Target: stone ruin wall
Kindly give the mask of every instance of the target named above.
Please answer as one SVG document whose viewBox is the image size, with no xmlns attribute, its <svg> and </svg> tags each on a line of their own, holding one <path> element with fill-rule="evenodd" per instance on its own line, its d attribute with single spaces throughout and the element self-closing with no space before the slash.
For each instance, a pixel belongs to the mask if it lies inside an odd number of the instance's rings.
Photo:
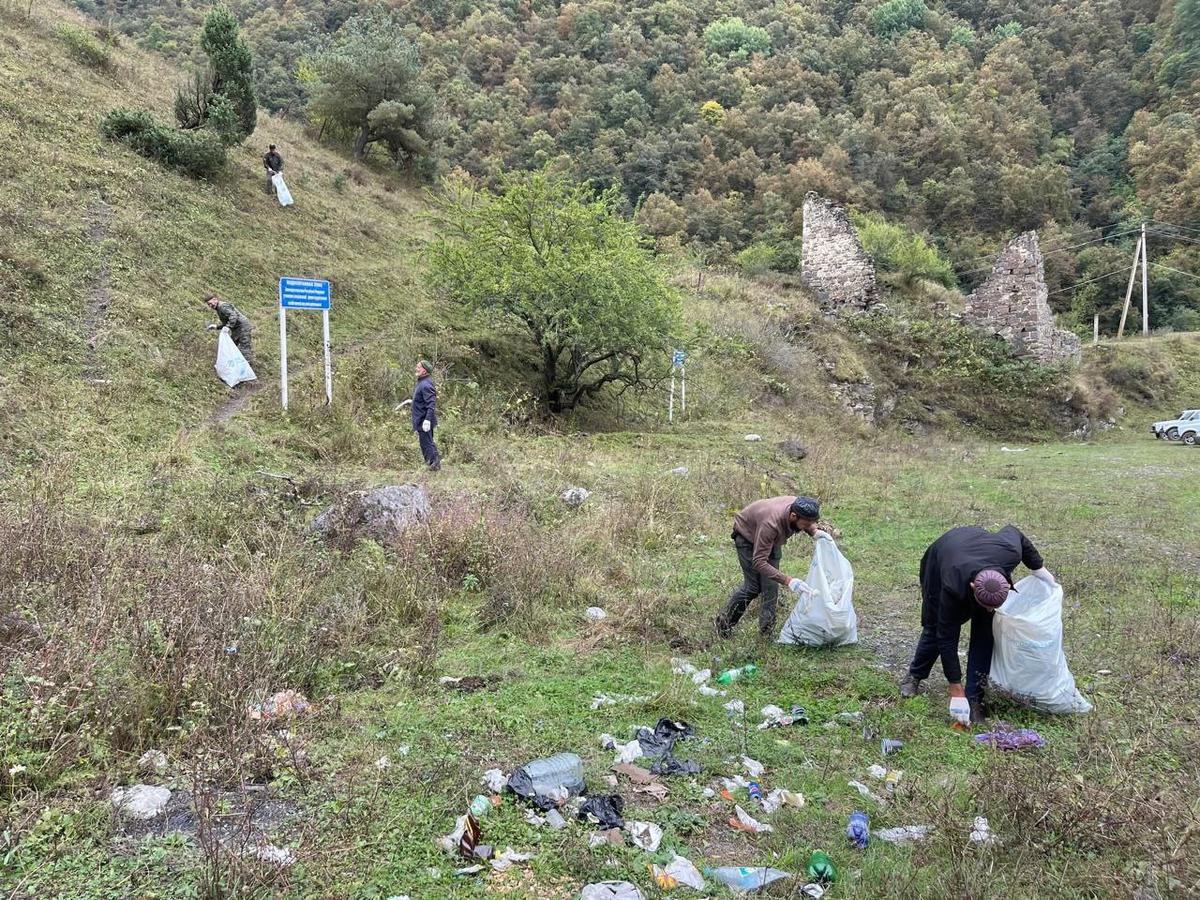
<svg viewBox="0 0 1200 900">
<path fill-rule="evenodd" d="M 1077 336 L 1056 327 L 1054 315 L 1048 303 L 1048 293 L 1044 275 L 1044 263 L 1036 232 L 1030 230 L 1012 240 L 1000 253 L 987 280 L 968 297 L 964 318 L 967 323 L 1000 336 L 1011 345 L 1016 355 L 1044 364 L 1080 359 L 1081 343 Z"/>
<path fill-rule="evenodd" d="M 856 230 L 843 207 L 810 191 L 806 196 L 803 208 L 802 243 L 802 280 L 816 295 L 826 310 L 831 312 L 860 311 L 870 308 L 878 299 L 875 267 L 871 258 L 863 249 Z"/>
</svg>

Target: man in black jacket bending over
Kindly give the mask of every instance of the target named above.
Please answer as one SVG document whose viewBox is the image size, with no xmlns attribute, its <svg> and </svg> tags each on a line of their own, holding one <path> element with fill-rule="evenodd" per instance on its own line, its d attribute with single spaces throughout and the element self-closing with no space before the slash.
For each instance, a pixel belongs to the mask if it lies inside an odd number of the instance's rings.
<svg viewBox="0 0 1200 900">
<path fill-rule="evenodd" d="M 957 527 L 944 534 L 927 549 L 919 566 L 922 595 L 922 632 L 910 667 L 900 686 L 901 697 L 915 697 L 939 655 L 949 688 L 951 717 L 965 725 L 986 719 L 982 690 L 990 672 L 993 649 L 993 612 L 1005 602 L 1012 587 L 1012 572 L 1021 562 L 1039 578 L 1053 585 L 1055 577 L 1045 568 L 1040 553 L 1021 531 L 1010 524 L 993 533 L 979 527 Z M 965 692 L 958 653 L 961 626 L 971 621 Z"/>
<path fill-rule="evenodd" d="M 440 470 L 440 458 L 433 432 L 437 425 L 436 404 L 436 389 L 432 381 L 430 364 L 422 359 L 414 368 L 417 381 L 412 400 L 412 427 L 417 434 L 424 459 L 430 469 L 434 471 Z"/>
</svg>

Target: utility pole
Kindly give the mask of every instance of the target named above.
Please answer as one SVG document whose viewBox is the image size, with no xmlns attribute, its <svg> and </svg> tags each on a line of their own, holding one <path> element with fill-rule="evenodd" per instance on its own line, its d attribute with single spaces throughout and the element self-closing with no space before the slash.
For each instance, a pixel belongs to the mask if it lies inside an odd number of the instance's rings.
<svg viewBox="0 0 1200 900">
<path fill-rule="evenodd" d="M 1141 243 L 1142 241 L 1142 331 L 1144 336 L 1149 335 L 1148 300 L 1148 248 L 1146 236 L 1146 223 L 1143 221 Z"/>
<path fill-rule="evenodd" d="M 1093 346 L 1098 345 L 1099 341 L 1099 313 L 1094 313 L 1093 332 Z"/>
<path fill-rule="evenodd" d="M 1122 311 L 1117 335 L 1118 339 L 1123 338 L 1124 331 L 1129 310 L 1133 287 L 1136 278 L 1139 260 L 1142 256 L 1145 239 L 1143 235 L 1139 240 L 1135 249 L 1135 254 Z"/>
</svg>

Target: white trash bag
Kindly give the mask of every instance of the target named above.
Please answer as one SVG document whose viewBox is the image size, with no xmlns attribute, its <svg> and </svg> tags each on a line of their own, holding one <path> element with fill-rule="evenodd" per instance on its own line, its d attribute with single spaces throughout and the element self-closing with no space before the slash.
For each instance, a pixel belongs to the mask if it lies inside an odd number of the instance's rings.
<svg viewBox="0 0 1200 900">
<path fill-rule="evenodd" d="M 989 680 L 995 687 L 1040 711 L 1051 713 L 1089 713 L 1093 706 L 1078 691 L 1064 655 L 1062 617 L 1063 591 L 1061 584 L 1050 585 L 1033 576 L 1027 576 L 1015 585 L 1016 589 L 995 612 L 993 626 L 995 643 Z"/>
<path fill-rule="evenodd" d="M 801 595 L 781 632 L 777 642 L 785 644 L 798 644 L 813 647 L 857 644 L 857 618 L 852 601 L 854 578 L 852 567 L 832 538 L 817 538 L 815 542 L 813 559 L 805 580 L 815 593 L 808 595 Z"/>
<path fill-rule="evenodd" d="M 257 376 L 230 336 L 228 327 L 223 327 L 219 334 L 217 356 L 215 366 L 218 376 L 231 388 L 243 382 L 256 380 Z"/>
<path fill-rule="evenodd" d="M 276 173 L 271 179 L 276 191 L 276 194 L 280 205 L 285 207 L 293 204 L 293 199 L 281 173 Z"/>
</svg>

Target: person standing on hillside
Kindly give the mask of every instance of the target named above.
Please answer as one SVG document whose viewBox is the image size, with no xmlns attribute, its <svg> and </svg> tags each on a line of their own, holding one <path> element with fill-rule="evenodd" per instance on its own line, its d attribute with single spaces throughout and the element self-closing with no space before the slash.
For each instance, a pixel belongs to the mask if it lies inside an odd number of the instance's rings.
<svg viewBox="0 0 1200 900">
<path fill-rule="evenodd" d="M 732 537 L 743 576 L 743 582 L 714 620 L 717 632 L 721 638 L 727 638 L 750 604 L 756 597 L 760 598 L 759 629 L 763 637 L 774 634 L 778 586 L 782 585 L 797 593 L 812 593 L 812 589 L 801 579 L 790 577 L 779 570 L 782 548 L 793 535 L 804 532 L 815 538 L 833 538 L 817 528 L 820 512 L 819 501 L 810 497 L 778 497 L 754 501 L 735 516 Z"/>
<path fill-rule="evenodd" d="M 230 331 L 230 336 L 248 363 L 253 367 L 252 336 L 252 326 L 249 320 L 232 304 L 222 300 L 216 294 L 210 294 L 204 298 L 204 302 L 217 314 L 221 324 L 211 324 L 207 326 L 210 331 L 223 327 L 228 327 Z"/>
<path fill-rule="evenodd" d="M 267 151 L 263 157 L 263 163 L 266 170 L 266 177 L 265 192 L 269 194 L 274 191 L 274 186 L 273 179 L 275 175 L 281 173 L 284 165 L 283 159 L 281 155 L 277 150 L 276 145 L 270 144 Z"/>
<path fill-rule="evenodd" d="M 434 430 L 437 425 L 436 399 L 437 393 L 432 378 L 432 367 L 427 361 L 421 360 L 416 364 L 415 375 L 417 380 L 412 399 L 412 426 L 417 435 L 424 460 L 431 470 L 438 471 L 441 466 L 439 453 L 434 438 Z"/>
<path fill-rule="evenodd" d="M 951 717 L 964 725 L 983 721 L 987 714 L 982 692 L 990 671 L 993 651 L 993 614 L 1006 600 L 1013 587 L 1012 572 L 1022 562 L 1037 577 L 1051 584 L 1056 583 L 1037 549 L 1020 530 L 1010 524 L 993 533 L 979 527 L 957 527 L 945 533 L 927 548 L 920 565 L 920 582 L 922 594 L 922 630 L 911 665 L 900 684 L 901 697 L 915 697 L 939 655 L 949 688 Z M 958 652 L 962 625 L 971 622 L 965 691 Z"/>
</svg>

